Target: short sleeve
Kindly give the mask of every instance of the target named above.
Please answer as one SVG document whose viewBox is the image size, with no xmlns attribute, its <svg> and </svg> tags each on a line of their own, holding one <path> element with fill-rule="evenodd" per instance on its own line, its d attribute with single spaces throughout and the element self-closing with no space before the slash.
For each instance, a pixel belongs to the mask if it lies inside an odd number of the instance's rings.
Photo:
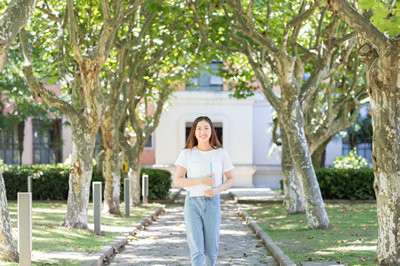
<svg viewBox="0 0 400 266">
<path fill-rule="evenodd" d="M 176 167 L 178 165 L 183 167 L 187 169 L 188 163 L 187 153 L 187 149 L 183 149 L 185 150 L 182 150 L 175 163 Z"/>
<path fill-rule="evenodd" d="M 223 149 L 222 150 L 221 158 L 222 156 L 223 173 L 224 173 L 233 169 L 234 169 L 234 167 L 232 163 L 231 159 L 227 151 Z"/>
</svg>

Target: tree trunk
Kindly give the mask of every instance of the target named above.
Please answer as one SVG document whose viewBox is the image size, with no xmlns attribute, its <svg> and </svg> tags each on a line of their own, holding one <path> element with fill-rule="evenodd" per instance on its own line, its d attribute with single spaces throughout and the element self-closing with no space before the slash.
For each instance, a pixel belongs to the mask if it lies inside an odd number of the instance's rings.
<svg viewBox="0 0 400 266">
<path fill-rule="evenodd" d="M 19 257 L 16 248 L 12 235 L 12 228 L 11 221 L 8 209 L 8 205 L 7 201 L 5 184 L 3 178 L 1 168 L 0 170 L 0 259 L 5 260 L 9 260 L 18 262 Z"/>
<path fill-rule="evenodd" d="M 399 72 L 400 50 L 397 42 L 397 46 L 388 49 L 386 57 L 377 59 L 369 68 L 367 66 L 368 93 L 370 94 L 371 106 L 371 115 L 373 123 L 373 161 L 375 180 L 374 185 L 377 201 L 377 212 L 379 224 L 378 231 L 378 237 L 377 254 L 378 260 L 381 265 L 400 265 L 400 118 L 400 79 Z"/>
<path fill-rule="evenodd" d="M 19 165 L 22 166 L 22 158 L 24 147 L 24 138 L 25 134 L 24 133 L 25 125 L 25 121 L 20 121 L 17 126 L 18 145 L 19 155 Z"/>
<path fill-rule="evenodd" d="M 296 95 L 297 88 L 291 84 L 282 85 L 282 108 L 280 114 L 282 123 L 289 142 L 290 152 L 293 164 L 295 168 L 295 172 L 301 184 L 308 223 L 308 227 L 313 229 L 318 228 L 329 228 L 332 226 L 329 221 L 324 205 L 318 182 L 315 173 L 312 163 L 311 157 L 309 153 L 304 131 L 304 120 L 299 101 Z"/>
<path fill-rule="evenodd" d="M 140 163 L 132 163 L 134 164 L 127 163 L 129 164 L 128 177 L 131 181 L 131 196 L 132 204 L 133 204 L 137 205 L 141 203 L 141 189 L 140 185 L 141 179 L 141 174 L 140 176 L 141 168 Z"/>
<path fill-rule="evenodd" d="M 96 127 L 92 127 L 88 121 L 84 116 L 80 116 L 75 120 L 71 118 L 72 130 L 72 158 L 69 179 L 69 190 L 67 208 L 67 212 L 64 223 L 65 226 L 71 228 L 82 228 L 86 229 L 88 221 L 87 216 L 90 188 L 93 166 L 93 152 L 95 144 L 97 130 L 93 130 L 92 128 L 98 129 Z"/>
<path fill-rule="evenodd" d="M 38 0 L 13 0 L 8 5 L 6 10 L 0 17 L 0 72 L 4 68 L 7 63 L 8 59 L 8 48 L 22 27 L 24 27 L 27 22 L 32 14 Z"/>
<path fill-rule="evenodd" d="M 331 140 L 332 140 L 333 136 L 329 138 L 323 143 L 312 153 L 311 158 L 312 156 L 312 161 L 314 168 L 321 167 L 321 168 L 325 167 L 325 159 L 326 153 L 325 153 L 327 145 L 328 145 Z"/>
<path fill-rule="evenodd" d="M 138 205 L 141 201 L 141 190 L 140 186 L 141 178 L 140 171 L 141 173 L 140 156 L 140 155 L 142 155 L 137 153 L 134 148 L 131 147 L 127 150 L 125 150 L 125 154 L 128 161 L 127 160 L 128 166 L 128 178 L 130 179 L 131 189 L 131 198 L 132 204 Z"/>
<path fill-rule="evenodd" d="M 120 172 L 119 149 L 119 142 L 118 138 L 119 130 L 114 126 L 115 121 L 104 121 L 102 127 L 102 133 L 104 145 L 103 177 L 105 182 L 104 197 L 104 212 L 106 212 L 121 215 L 120 208 L 120 177 L 121 179 Z"/>
<path fill-rule="evenodd" d="M 304 202 L 300 186 L 295 174 L 291 157 L 290 158 L 290 153 L 288 140 L 281 125 L 282 152 L 282 159 L 281 163 L 282 169 L 283 187 L 285 197 L 284 198 L 284 205 L 285 203 L 287 213 L 291 214 L 303 212 L 305 211 L 304 206 Z"/>
<path fill-rule="evenodd" d="M 54 162 L 55 166 L 56 164 L 61 162 L 60 150 L 61 146 L 61 142 L 62 136 L 61 137 L 62 124 L 62 120 L 58 118 L 55 118 L 52 123 L 53 135 L 52 144 L 54 152 Z"/>
</svg>

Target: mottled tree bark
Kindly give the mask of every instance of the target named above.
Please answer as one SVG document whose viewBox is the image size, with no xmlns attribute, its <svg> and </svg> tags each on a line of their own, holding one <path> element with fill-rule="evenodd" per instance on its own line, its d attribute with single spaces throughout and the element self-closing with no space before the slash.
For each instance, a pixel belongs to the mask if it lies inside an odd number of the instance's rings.
<svg viewBox="0 0 400 266">
<path fill-rule="evenodd" d="M 93 152 L 95 145 L 97 132 L 97 128 L 91 128 L 85 116 L 71 116 L 70 119 L 72 126 L 72 156 L 69 180 L 69 189 L 67 207 L 67 213 L 64 220 L 64 226 L 71 228 L 87 228 L 88 224 L 88 220 L 87 215 L 90 191 L 90 185 L 93 168 Z M 87 125 L 84 127 L 81 125 Z"/>
<path fill-rule="evenodd" d="M 0 16 L 0 72 L 4 68 L 8 61 L 8 50 L 10 45 L 20 30 L 28 21 L 36 6 L 37 0 L 13 0 L 7 7 L 6 11 Z"/>
<path fill-rule="evenodd" d="M 2 71 L 8 62 L 8 50 L 10 45 L 22 27 L 24 27 L 33 12 L 37 2 L 37 0 L 14 0 L 8 5 L 6 10 L 0 17 L 0 71 Z M 13 240 L 11 222 L 9 214 L 6 194 L 6 190 L 1 170 L 0 168 L 0 258 L 5 260 L 18 261 L 19 257 Z M 20 154 L 20 165 L 22 160 Z"/>
<path fill-rule="evenodd" d="M 284 129 L 289 142 L 290 153 L 295 170 L 300 182 L 303 194 L 306 213 L 309 228 L 329 228 L 332 226 L 329 221 L 326 211 L 313 166 L 310 154 L 309 153 L 304 131 L 304 120 L 300 104 L 296 95 L 297 88 L 288 84 L 281 87 L 282 89 L 282 106 L 280 119 L 285 120 Z"/>
<path fill-rule="evenodd" d="M 377 212 L 379 224 L 378 231 L 378 242 L 377 251 L 378 259 L 381 265 L 400 265 L 400 119 L 400 96 L 399 51 L 399 44 L 397 44 L 397 50 L 387 51 L 388 55 L 392 58 L 385 60 L 378 60 L 375 66 L 369 68 L 367 77 L 369 84 L 369 92 L 371 96 L 371 115 L 373 123 L 373 160 L 375 179 L 374 185 L 377 201 Z"/>
<path fill-rule="evenodd" d="M 1 168 L 0 170 L 0 258 L 3 260 L 19 261 L 18 260 L 19 257 L 14 242 L 12 235 L 12 227 L 8 207 L 6 192 L 5 184 L 3 178 Z"/>
<path fill-rule="evenodd" d="M 102 125 L 102 132 L 104 152 L 103 157 L 103 177 L 105 182 L 104 195 L 104 212 L 106 212 L 121 215 L 120 208 L 120 193 L 121 163 L 119 160 L 119 154 L 120 150 L 119 145 L 119 137 L 118 139 L 119 131 L 117 121 L 105 119 Z"/>
<path fill-rule="evenodd" d="M 283 187 L 284 193 L 284 205 L 285 203 L 287 213 L 292 214 L 301 212 L 305 212 L 304 203 L 303 197 L 300 185 L 297 178 L 295 174 L 294 167 L 290 153 L 290 149 L 287 137 L 284 132 L 283 128 L 281 126 L 282 152 L 281 160 L 282 172 L 283 183 L 284 189 Z"/>
<path fill-rule="evenodd" d="M 126 147 L 125 151 L 125 155 L 127 159 L 128 167 L 128 173 L 127 173 L 129 180 L 130 178 L 131 200 L 132 204 L 138 205 L 141 201 L 141 190 L 140 186 L 141 178 L 140 171 L 141 173 L 141 166 L 140 161 L 141 153 L 137 148 L 128 146 L 130 147 L 124 146 Z"/>
<path fill-rule="evenodd" d="M 323 167 L 325 167 L 325 159 L 322 157 L 326 155 L 325 154 L 326 148 L 330 141 L 332 140 L 333 136 L 330 136 L 332 137 L 326 139 L 320 146 L 315 149 L 311 156 L 314 168 Z"/>
<path fill-rule="evenodd" d="M 381 32 L 367 19 L 358 12 L 346 0 L 327 0 L 329 8 L 339 15 L 367 41 L 359 50 L 359 56 L 365 64 L 367 69 L 367 86 L 370 97 L 373 132 L 373 153 L 372 157 L 375 178 L 374 185 L 377 200 L 378 234 L 377 257 L 380 265 L 400 265 L 400 147 L 400 65 L 400 39 L 390 39 Z"/>
</svg>

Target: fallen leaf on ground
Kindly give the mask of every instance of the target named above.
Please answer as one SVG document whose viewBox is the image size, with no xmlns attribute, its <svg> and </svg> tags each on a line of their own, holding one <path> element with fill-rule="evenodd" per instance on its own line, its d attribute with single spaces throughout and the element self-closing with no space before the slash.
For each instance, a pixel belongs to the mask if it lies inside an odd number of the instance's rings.
<svg viewBox="0 0 400 266">
<path fill-rule="evenodd" d="M 257 250 L 253 250 L 250 252 L 254 253 L 258 253 L 258 251 Z"/>
<path fill-rule="evenodd" d="M 156 236 L 152 237 L 152 239 L 159 239 L 157 238 L 159 237 Z"/>
<path fill-rule="evenodd" d="M 313 236 L 307 236 L 307 239 L 313 239 Z"/>
</svg>

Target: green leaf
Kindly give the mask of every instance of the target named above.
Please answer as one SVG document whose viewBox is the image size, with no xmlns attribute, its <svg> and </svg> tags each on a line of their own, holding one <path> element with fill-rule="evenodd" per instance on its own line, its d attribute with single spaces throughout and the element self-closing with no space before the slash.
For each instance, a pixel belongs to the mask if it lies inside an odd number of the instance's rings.
<svg viewBox="0 0 400 266">
<path fill-rule="evenodd" d="M 359 8 L 364 9 L 369 9 L 373 8 L 376 3 L 374 0 L 360 0 L 359 3 Z"/>
<path fill-rule="evenodd" d="M 379 4 L 376 4 L 374 8 L 375 10 L 374 16 L 375 15 L 381 18 L 386 18 L 389 13 L 389 10 L 381 3 L 377 3 Z"/>
</svg>

